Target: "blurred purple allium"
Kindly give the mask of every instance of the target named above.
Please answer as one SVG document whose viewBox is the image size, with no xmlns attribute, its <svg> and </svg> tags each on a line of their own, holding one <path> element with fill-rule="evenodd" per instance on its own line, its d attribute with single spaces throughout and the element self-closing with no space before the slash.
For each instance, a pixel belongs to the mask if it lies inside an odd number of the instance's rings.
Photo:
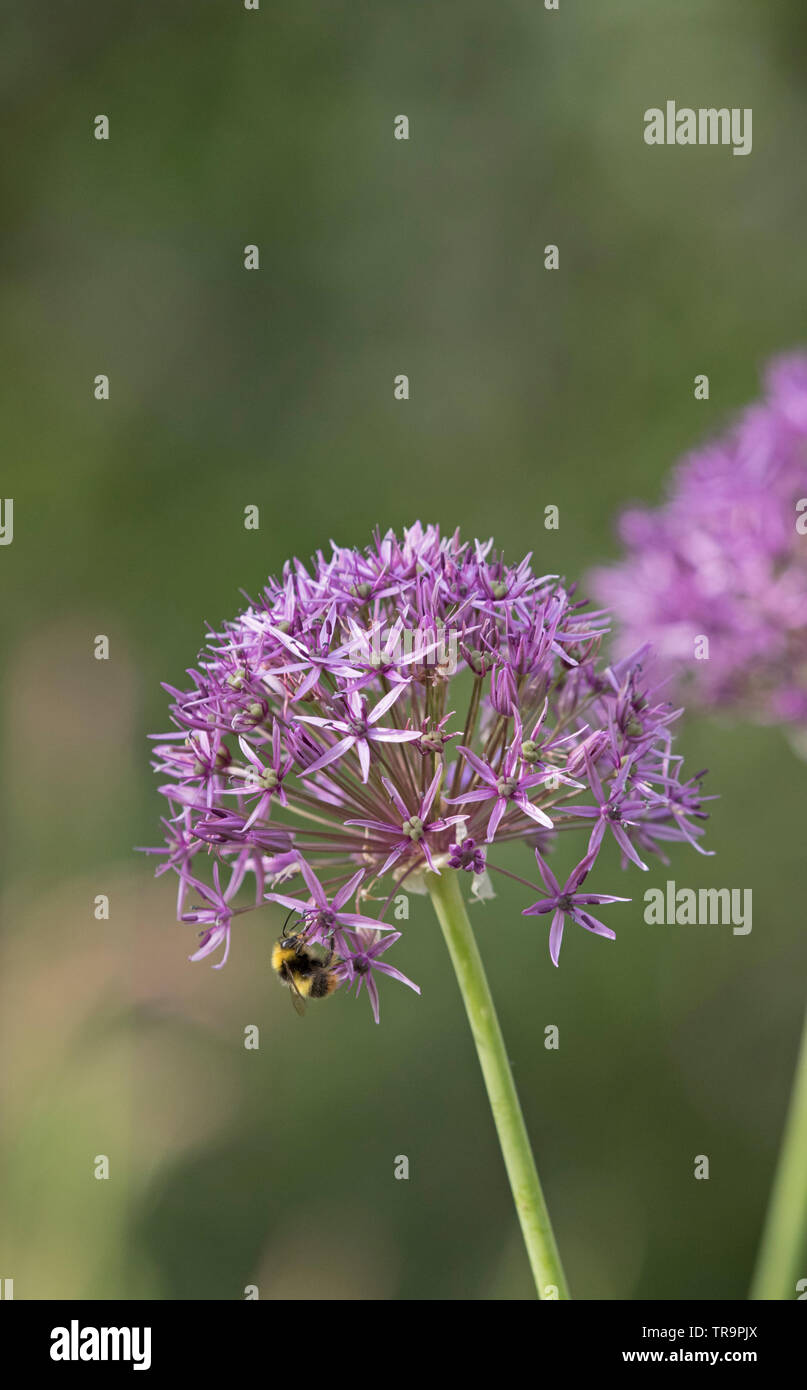
<svg viewBox="0 0 807 1390">
<path fill-rule="evenodd" d="M 800 733 L 807 724 L 807 352 L 775 359 L 766 370 L 764 399 L 747 409 L 725 435 L 687 457 L 675 470 L 666 502 L 656 509 L 632 508 L 623 513 L 618 528 L 627 553 L 621 561 L 593 572 L 588 582 L 622 622 L 615 651 L 626 654 L 640 642 L 653 643 L 653 676 L 674 676 L 678 694 L 704 707 L 725 707 L 764 722 L 785 722 Z"/>
<path fill-rule="evenodd" d="M 564 916 L 591 931 L 609 933 L 583 907 L 627 899 L 575 891 L 594 867 L 609 828 L 625 867 L 677 840 L 698 846 L 705 818 L 697 778 L 682 783 L 669 729 L 680 712 L 654 699 L 641 674 L 642 651 L 609 667 L 598 656 L 607 621 L 554 576 L 536 574 L 529 558 L 507 565 L 489 542 L 469 544 L 418 522 L 402 535 L 377 535 L 365 552 L 334 546 L 329 558 L 318 552 L 309 568 L 294 559 L 237 618 L 210 636 L 184 689 L 169 688 L 174 732 L 157 736 L 155 768 L 170 809 L 159 872 L 178 873 L 178 918 L 204 927 L 193 960 L 229 947 L 236 916 L 272 901 L 291 908 L 306 939 L 334 949 L 339 980 L 366 990 L 378 1017 L 377 973 L 412 985 L 383 955 L 400 938 L 396 897 L 403 890 L 423 891 L 427 874 L 466 872 L 475 898 L 492 898 L 490 855 L 506 842 L 520 841 L 535 857 L 554 896 L 525 909 L 526 914 L 553 911 L 550 950 L 556 965 Z M 562 832 L 581 832 L 581 858 L 561 892 L 541 856 Z"/>
</svg>

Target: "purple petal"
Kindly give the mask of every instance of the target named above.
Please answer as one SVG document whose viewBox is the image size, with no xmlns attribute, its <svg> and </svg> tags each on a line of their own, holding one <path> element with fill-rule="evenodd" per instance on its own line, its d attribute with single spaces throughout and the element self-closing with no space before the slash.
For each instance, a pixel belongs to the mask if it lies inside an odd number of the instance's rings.
<svg viewBox="0 0 807 1390">
<path fill-rule="evenodd" d="M 458 745 L 457 751 L 463 754 L 465 760 L 488 784 L 495 785 L 497 780 L 496 776 L 490 768 L 470 749 L 462 745 Z"/>
<path fill-rule="evenodd" d="M 405 689 L 405 684 L 395 686 L 378 702 L 369 716 L 367 722 L 374 725 L 389 709 L 400 697 Z"/>
<path fill-rule="evenodd" d="M 409 819 L 410 813 L 407 807 L 393 783 L 386 777 L 382 777 L 382 783 L 387 791 L 396 808 L 404 820 Z"/>
<path fill-rule="evenodd" d="M 518 794 L 514 799 L 525 814 L 538 823 L 547 828 L 553 828 L 553 821 L 538 807 L 528 800 L 526 794 Z"/>
<path fill-rule="evenodd" d="M 408 731 L 383 728 L 381 729 L 369 728 L 366 736 L 372 741 L 391 743 L 399 743 L 419 740 L 422 736 L 421 730 Z"/>
<path fill-rule="evenodd" d="M 488 785 L 457 797 L 449 797 L 445 798 L 447 804 L 463 804 L 483 801 L 498 795 L 496 788 L 492 785 Z"/>
<path fill-rule="evenodd" d="M 357 873 L 353 875 L 343 887 L 334 895 L 332 902 L 332 907 L 334 911 L 338 912 L 345 902 L 349 900 L 352 896 L 354 891 L 365 876 L 366 870 L 360 869 Z"/>
<path fill-rule="evenodd" d="M 590 914 L 573 909 L 570 913 L 572 919 L 587 930 L 596 934 L 607 937 L 611 939 L 615 939 L 616 933 L 599 920 Z"/>
<path fill-rule="evenodd" d="M 428 819 L 428 815 L 432 805 L 443 774 L 442 769 L 438 767 L 422 801 L 419 813 L 420 817 L 424 822 Z"/>
<path fill-rule="evenodd" d="M 527 908 L 522 910 L 522 915 L 544 915 L 556 908 L 557 903 L 557 899 L 553 897 L 539 900 Z"/>
<path fill-rule="evenodd" d="M 317 906 L 326 911 L 330 908 L 327 896 L 317 876 L 305 860 L 301 858 L 299 862 L 302 875 L 310 891 L 312 897 Z"/>
<path fill-rule="evenodd" d="M 300 777 L 304 778 L 320 770 L 339 758 L 352 747 L 356 740 L 355 735 L 351 734 L 340 740 L 315 761 L 301 772 Z"/>
<path fill-rule="evenodd" d="M 356 745 L 362 778 L 362 781 L 366 784 L 369 777 L 370 763 L 371 757 L 369 744 L 366 739 L 361 738 L 357 740 Z"/>
<path fill-rule="evenodd" d="M 618 824 L 611 822 L 611 826 L 615 839 L 629 859 L 637 865 L 641 870 L 648 871 L 648 866 L 642 861 L 624 829 Z"/>
<path fill-rule="evenodd" d="M 559 954 L 562 941 L 564 926 L 564 915 L 562 911 L 558 910 L 555 914 L 552 921 L 549 937 L 549 946 L 550 956 L 555 966 L 559 966 Z"/>
<path fill-rule="evenodd" d="M 347 913 L 340 913 L 339 916 L 341 923 L 350 927 L 369 927 L 388 932 L 394 931 L 394 928 L 388 923 L 359 914 Z"/>
<path fill-rule="evenodd" d="M 487 842 L 491 842 L 507 807 L 507 802 L 505 798 L 499 797 L 496 802 L 491 813 L 488 823 L 486 835 Z"/>
<path fill-rule="evenodd" d="M 421 994 L 420 987 L 394 967 L 383 961 L 379 961 L 374 964 L 374 969 L 405 984 L 415 992 Z"/>
<path fill-rule="evenodd" d="M 537 848 L 534 851 L 540 873 L 544 882 L 553 894 L 560 896 L 561 890 L 558 881 Z"/>
<path fill-rule="evenodd" d="M 310 910 L 312 905 L 310 902 L 304 903 L 297 899 L 278 893 L 270 892 L 264 895 L 267 901 L 275 902 L 281 905 L 295 910 L 301 915 Z"/>
</svg>

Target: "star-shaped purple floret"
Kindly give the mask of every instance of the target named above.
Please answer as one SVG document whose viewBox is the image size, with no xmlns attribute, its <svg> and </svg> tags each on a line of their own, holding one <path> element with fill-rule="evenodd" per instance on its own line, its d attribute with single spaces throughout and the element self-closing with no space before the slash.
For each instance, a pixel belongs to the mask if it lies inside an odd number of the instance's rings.
<svg viewBox="0 0 807 1390">
<path fill-rule="evenodd" d="M 562 888 L 539 851 L 535 849 L 535 856 L 545 887 L 549 889 L 550 896 L 542 898 L 523 910 L 522 915 L 543 915 L 553 913 L 549 939 L 549 948 L 552 961 L 557 967 L 566 917 L 593 933 L 613 939 L 616 933 L 586 910 L 589 906 L 631 901 L 627 898 L 610 895 L 577 892 L 593 865 L 596 856 L 588 855 L 576 865 Z"/>
</svg>

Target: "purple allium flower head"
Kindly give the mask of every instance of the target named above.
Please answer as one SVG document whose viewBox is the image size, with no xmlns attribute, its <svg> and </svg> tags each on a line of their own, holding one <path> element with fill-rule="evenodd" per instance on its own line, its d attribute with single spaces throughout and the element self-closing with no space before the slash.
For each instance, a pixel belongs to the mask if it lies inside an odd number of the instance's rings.
<svg viewBox="0 0 807 1390">
<path fill-rule="evenodd" d="M 422 887 L 430 874 L 469 872 L 474 898 L 489 898 L 497 848 L 514 841 L 533 851 L 552 894 L 551 955 L 556 964 L 564 914 L 590 931 L 609 934 L 582 908 L 623 899 L 577 892 L 584 874 L 593 871 L 609 828 L 627 866 L 682 840 L 699 847 L 704 818 L 698 779 L 683 780 L 670 729 L 679 712 L 654 698 L 642 675 L 640 653 L 607 667 L 598 656 L 607 624 L 556 577 L 536 572 L 530 558 L 508 565 L 489 542 L 471 544 L 418 522 L 399 536 L 378 534 L 365 551 L 336 547 L 305 565 L 294 559 L 237 618 L 210 635 L 184 689 L 167 686 L 175 732 L 158 736 L 154 765 L 170 808 L 158 872 L 177 872 L 179 920 L 200 924 L 203 935 L 193 959 L 231 947 L 237 915 L 277 903 L 296 915 L 295 931 L 332 951 L 338 979 L 366 990 L 377 1018 L 379 976 L 417 988 L 385 958 L 402 936 L 387 917 L 401 889 Z M 575 831 L 586 836 L 585 856 L 561 892 L 541 855 Z M 549 913 L 545 898 L 525 915 Z"/>
<path fill-rule="evenodd" d="M 654 645 L 653 675 L 673 676 L 688 699 L 706 708 L 731 708 L 764 722 L 784 722 L 802 731 L 807 724 L 807 352 L 774 360 L 766 370 L 764 399 L 745 411 L 724 436 L 689 456 L 674 472 L 667 500 L 656 509 L 634 508 L 623 513 L 618 528 L 627 553 L 621 561 L 593 572 L 590 583 L 621 621 L 617 650 L 624 654 L 646 640 Z"/>
</svg>

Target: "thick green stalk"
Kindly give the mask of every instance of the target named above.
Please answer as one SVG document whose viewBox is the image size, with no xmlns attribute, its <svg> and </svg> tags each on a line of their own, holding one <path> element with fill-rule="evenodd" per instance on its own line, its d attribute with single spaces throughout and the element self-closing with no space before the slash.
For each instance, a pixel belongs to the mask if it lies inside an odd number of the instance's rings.
<svg viewBox="0 0 807 1390">
<path fill-rule="evenodd" d="M 474 1039 L 539 1299 L 570 1298 L 496 1013 L 483 964 L 464 904 L 457 871 L 447 868 L 440 875 L 428 874 L 429 891 L 450 953 Z"/>
<path fill-rule="evenodd" d="M 807 1019 L 806 1015 L 786 1124 L 751 1291 L 753 1300 L 790 1300 L 798 1298 L 797 1282 L 807 1279 Z"/>
</svg>

